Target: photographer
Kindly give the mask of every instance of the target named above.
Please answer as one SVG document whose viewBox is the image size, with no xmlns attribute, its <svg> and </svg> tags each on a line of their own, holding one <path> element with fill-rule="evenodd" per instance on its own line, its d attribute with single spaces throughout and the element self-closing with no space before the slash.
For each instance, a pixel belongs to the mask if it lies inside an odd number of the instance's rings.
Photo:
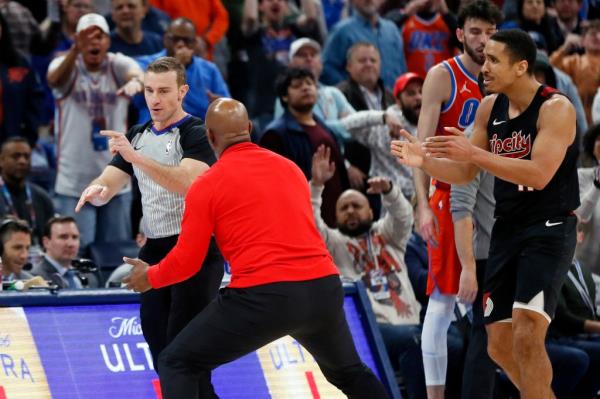
<svg viewBox="0 0 600 399">
<path fill-rule="evenodd" d="M 73 263 L 79 250 L 80 242 L 80 236 L 78 227 L 75 221 L 72 217 L 62 216 L 51 218 L 47 223 L 44 230 L 43 245 L 45 252 L 41 262 L 34 266 L 32 270 L 32 274 L 41 276 L 46 280 L 57 283 L 62 288 L 80 289 L 85 288 L 95 288 L 99 287 L 98 277 L 92 273 L 74 268 Z"/>
</svg>

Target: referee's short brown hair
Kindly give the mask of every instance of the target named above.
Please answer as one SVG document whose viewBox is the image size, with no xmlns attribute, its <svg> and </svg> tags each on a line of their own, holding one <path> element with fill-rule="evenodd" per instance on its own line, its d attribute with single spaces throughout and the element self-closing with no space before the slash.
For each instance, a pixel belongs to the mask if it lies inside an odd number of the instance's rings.
<svg viewBox="0 0 600 399">
<path fill-rule="evenodd" d="M 147 72 L 159 73 L 163 73 L 173 71 L 176 73 L 176 78 L 178 87 L 186 84 L 186 72 L 185 68 L 176 58 L 172 57 L 161 57 L 150 63 L 147 69 Z"/>
</svg>

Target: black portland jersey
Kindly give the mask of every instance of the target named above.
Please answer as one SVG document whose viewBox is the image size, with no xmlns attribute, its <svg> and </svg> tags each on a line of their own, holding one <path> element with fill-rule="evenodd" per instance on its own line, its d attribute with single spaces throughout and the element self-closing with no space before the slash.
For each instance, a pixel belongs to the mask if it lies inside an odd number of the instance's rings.
<svg viewBox="0 0 600 399">
<path fill-rule="evenodd" d="M 565 157 L 557 171 L 545 188 L 541 190 L 535 190 L 531 187 L 514 184 L 498 178 L 495 179 L 494 194 L 496 200 L 495 217 L 500 218 L 510 218 L 520 223 L 538 220 L 566 214 L 575 209 L 579 206 L 579 189 L 576 165 L 578 151 L 575 145 L 571 144 L 568 148 Z M 531 159 L 531 151 L 538 132 L 537 125 L 540 108 L 544 102 L 553 95 L 561 94 L 555 89 L 542 85 L 525 111 L 513 119 L 508 119 L 509 101 L 505 95 L 499 94 L 496 99 L 491 112 L 487 127 L 490 152 L 505 157 L 525 159 Z"/>
</svg>

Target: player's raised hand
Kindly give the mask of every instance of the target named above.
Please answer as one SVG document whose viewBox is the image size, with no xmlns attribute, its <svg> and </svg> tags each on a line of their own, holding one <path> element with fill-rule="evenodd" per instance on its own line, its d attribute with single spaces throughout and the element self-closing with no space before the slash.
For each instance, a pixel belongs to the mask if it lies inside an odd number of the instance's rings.
<svg viewBox="0 0 600 399">
<path fill-rule="evenodd" d="M 474 151 L 474 147 L 467 138 L 462 131 L 454 127 L 445 127 L 444 130 L 451 134 L 443 136 L 433 136 L 427 138 L 422 147 L 427 157 L 440 158 L 445 158 L 460 162 L 470 162 Z"/>
<path fill-rule="evenodd" d="M 391 152 L 397 159 L 402 164 L 413 167 L 421 167 L 423 163 L 424 153 L 421 147 L 421 142 L 407 131 L 404 129 L 400 129 L 400 134 L 405 140 L 393 140 L 391 143 Z"/>
<path fill-rule="evenodd" d="M 320 145 L 317 149 L 313 155 L 312 164 L 312 169 L 311 173 L 312 175 L 311 182 L 317 186 L 321 186 L 325 184 L 328 180 L 332 178 L 335 172 L 335 163 L 330 161 L 330 157 L 331 151 L 330 147 L 324 145 Z"/>
</svg>

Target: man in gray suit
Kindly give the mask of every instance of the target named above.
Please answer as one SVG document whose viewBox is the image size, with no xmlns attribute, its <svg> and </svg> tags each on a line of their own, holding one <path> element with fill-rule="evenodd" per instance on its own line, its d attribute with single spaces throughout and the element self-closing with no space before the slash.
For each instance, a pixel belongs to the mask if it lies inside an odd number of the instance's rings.
<svg viewBox="0 0 600 399">
<path fill-rule="evenodd" d="M 23 270 L 24 265 L 28 262 L 29 250 L 31 243 L 31 230 L 25 221 L 15 219 L 11 218 L 7 218 L 0 223 L 0 256 L 2 257 L 1 272 L 2 281 L 27 280 L 33 278 L 31 274 Z"/>
<path fill-rule="evenodd" d="M 99 287 L 99 282 L 97 276 L 92 273 L 83 273 L 73 267 L 72 262 L 76 257 L 79 250 L 80 242 L 80 237 L 79 230 L 75 221 L 72 217 L 61 216 L 63 217 L 53 217 L 48 221 L 44 230 L 43 243 L 45 253 L 41 262 L 33 267 L 32 274 L 41 276 L 46 280 L 54 282 L 63 288 L 77 289 L 88 288 L 95 288 Z"/>
</svg>

